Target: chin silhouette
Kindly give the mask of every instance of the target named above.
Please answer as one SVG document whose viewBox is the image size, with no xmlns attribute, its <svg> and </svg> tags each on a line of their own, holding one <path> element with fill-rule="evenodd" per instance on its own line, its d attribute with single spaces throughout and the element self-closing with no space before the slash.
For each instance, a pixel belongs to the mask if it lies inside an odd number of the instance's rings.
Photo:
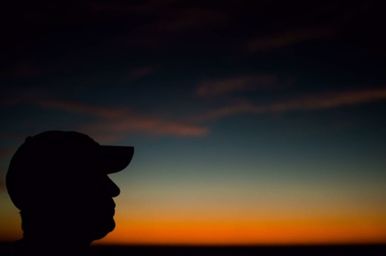
<svg viewBox="0 0 386 256">
<path fill-rule="evenodd" d="M 7 190 L 13 203 L 20 211 L 22 221 L 23 237 L 18 243 L 17 254 L 24 255 L 86 255 L 92 241 L 103 238 L 115 228 L 114 216 L 115 210 L 115 204 L 113 198 L 119 195 L 120 191 L 114 182 L 108 177 L 109 173 L 118 172 L 127 167 L 133 156 L 134 148 L 126 146 L 112 146 L 100 145 L 88 136 L 77 132 L 61 131 L 48 131 L 28 138 L 18 149 L 11 160 L 6 179 Z"/>
</svg>

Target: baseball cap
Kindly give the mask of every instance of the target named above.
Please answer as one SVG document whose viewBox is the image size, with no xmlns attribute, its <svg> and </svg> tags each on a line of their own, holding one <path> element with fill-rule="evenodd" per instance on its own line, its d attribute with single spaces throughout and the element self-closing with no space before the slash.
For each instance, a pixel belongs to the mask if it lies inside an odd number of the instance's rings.
<svg viewBox="0 0 386 256">
<path fill-rule="evenodd" d="M 36 135 L 28 137 L 22 145 L 17 150 L 11 159 L 6 178 L 6 186 L 11 199 L 17 207 L 21 206 L 20 202 L 30 193 L 41 190 L 39 186 L 43 186 L 53 179 L 60 182 L 61 177 L 74 176 L 80 176 L 92 179 L 95 172 L 101 172 L 106 174 L 118 172 L 126 168 L 132 159 L 135 147 L 126 146 L 101 145 L 87 135 L 73 131 L 47 131 Z"/>
</svg>

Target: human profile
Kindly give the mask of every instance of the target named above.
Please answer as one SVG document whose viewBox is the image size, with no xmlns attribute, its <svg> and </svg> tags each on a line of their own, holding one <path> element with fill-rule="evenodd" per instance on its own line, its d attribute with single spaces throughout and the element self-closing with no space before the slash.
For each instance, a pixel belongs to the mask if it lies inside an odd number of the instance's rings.
<svg viewBox="0 0 386 256">
<path fill-rule="evenodd" d="M 6 177 L 6 186 L 10 197 L 15 206 L 20 210 L 22 224 L 23 236 L 16 246 L 17 255 L 87 255 L 91 242 L 102 238 L 115 228 L 114 216 L 115 212 L 115 204 L 113 198 L 119 195 L 120 191 L 116 184 L 109 178 L 108 174 L 120 171 L 126 168 L 132 159 L 134 148 L 130 146 L 119 146 L 101 145 L 87 135 L 72 131 L 48 131 L 28 137 L 12 157 Z"/>
</svg>

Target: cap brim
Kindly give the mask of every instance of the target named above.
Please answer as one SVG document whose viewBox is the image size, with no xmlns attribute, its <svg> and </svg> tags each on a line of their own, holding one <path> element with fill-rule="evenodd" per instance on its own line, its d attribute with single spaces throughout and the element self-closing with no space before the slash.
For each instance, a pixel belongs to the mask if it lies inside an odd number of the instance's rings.
<svg viewBox="0 0 386 256">
<path fill-rule="evenodd" d="M 128 146 L 108 146 L 105 145 L 101 146 L 101 159 L 100 159 L 102 163 L 104 171 L 107 173 L 113 173 L 118 172 L 126 168 L 131 161 L 132 158 L 134 153 L 134 147 Z"/>
</svg>

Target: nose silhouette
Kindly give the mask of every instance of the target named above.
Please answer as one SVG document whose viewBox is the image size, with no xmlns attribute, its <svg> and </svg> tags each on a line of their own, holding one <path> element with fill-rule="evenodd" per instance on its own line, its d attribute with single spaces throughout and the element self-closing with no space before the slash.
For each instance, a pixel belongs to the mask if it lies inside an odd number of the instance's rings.
<svg viewBox="0 0 386 256">
<path fill-rule="evenodd" d="M 116 197 L 120 194 L 120 190 L 118 186 L 108 177 L 107 178 L 107 188 L 109 193 L 112 197 Z"/>
</svg>

